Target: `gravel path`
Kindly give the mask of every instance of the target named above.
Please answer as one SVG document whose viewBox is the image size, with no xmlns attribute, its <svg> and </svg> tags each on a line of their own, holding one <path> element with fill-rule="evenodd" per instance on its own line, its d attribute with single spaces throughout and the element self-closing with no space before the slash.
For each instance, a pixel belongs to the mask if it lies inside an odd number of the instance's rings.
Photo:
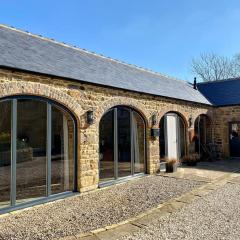
<svg viewBox="0 0 240 240">
<path fill-rule="evenodd" d="M 177 212 L 155 220 L 149 223 L 149 225 L 133 235 L 122 238 L 122 240 L 155 240 L 159 239 L 164 240 L 194 240 L 210 240 L 210 239 L 214 240 L 218 239 L 236 240 L 240 239 L 240 184 L 226 184 L 226 185 L 214 191 L 208 195 L 188 205 Z"/>
<path fill-rule="evenodd" d="M 0 239 L 22 239 L 26 240 L 43 239 L 49 239 L 58 238 L 63 236 L 77 234 L 95 229 L 121 221 L 134 216 L 163 202 L 169 199 L 177 196 L 189 191 L 194 188 L 203 184 L 196 181 L 185 180 L 159 176 L 151 176 L 135 180 L 122 184 L 113 186 L 81 196 L 70 197 L 63 200 L 48 204 L 43 205 L 15 214 L 0 218 Z"/>
</svg>

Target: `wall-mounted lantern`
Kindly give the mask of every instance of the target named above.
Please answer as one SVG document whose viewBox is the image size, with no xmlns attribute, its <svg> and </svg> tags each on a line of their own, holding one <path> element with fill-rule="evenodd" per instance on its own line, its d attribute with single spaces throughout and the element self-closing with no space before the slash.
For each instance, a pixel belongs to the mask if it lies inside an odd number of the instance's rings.
<svg viewBox="0 0 240 240">
<path fill-rule="evenodd" d="M 92 124 L 94 123 L 94 114 L 92 110 L 88 110 L 90 111 L 87 111 L 87 123 L 91 125 Z"/>
<path fill-rule="evenodd" d="M 152 126 L 155 126 L 157 123 L 157 116 L 158 115 L 154 114 L 152 116 Z"/>
<path fill-rule="evenodd" d="M 191 115 L 188 120 L 189 124 L 189 127 L 192 127 L 193 123 L 193 120 L 192 115 Z"/>
<path fill-rule="evenodd" d="M 158 128 L 152 128 L 151 131 L 151 136 L 154 138 L 156 138 L 160 136 L 160 129 Z"/>
<path fill-rule="evenodd" d="M 152 120 L 151 136 L 151 137 L 155 138 L 159 137 L 160 133 L 160 130 L 157 126 L 157 116 L 155 112 L 152 116 L 151 120 Z"/>
</svg>

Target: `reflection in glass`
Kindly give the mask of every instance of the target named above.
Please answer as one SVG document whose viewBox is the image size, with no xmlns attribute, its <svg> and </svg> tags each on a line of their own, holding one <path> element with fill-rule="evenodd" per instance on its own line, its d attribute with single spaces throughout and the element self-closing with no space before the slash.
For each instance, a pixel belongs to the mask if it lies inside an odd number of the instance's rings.
<svg viewBox="0 0 240 240">
<path fill-rule="evenodd" d="M 118 123 L 117 121 L 118 131 L 118 176 L 121 177 L 131 175 L 131 129 L 130 116 L 130 112 L 129 110 L 125 108 L 119 107 L 117 113 L 117 117 Z"/>
<path fill-rule="evenodd" d="M 35 198 L 46 196 L 46 158 L 47 126 L 46 127 L 47 119 L 47 104 L 44 102 L 33 100 L 26 99 L 18 100 L 17 111 L 17 149 L 16 172 L 16 198 L 18 202 L 21 202 Z"/>
<path fill-rule="evenodd" d="M 73 122 L 69 114 L 65 112 L 54 106 L 52 108 L 52 146 L 51 177 L 51 188 L 52 194 L 73 190 L 73 168 L 74 162 L 73 155 L 74 148 L 73 150 L 74 144 L 74 127 Z"/>
<path fill-rule="evenodd" d="M 132 112 L 133 117 L 132 126 L 133 139 L 134 153 L 134 173 L 139 173 L 144 172 L 144 168 L 145 150 L 145 124 L 141 116 L 136 112 Z"/>
<path fill-rule="evenodd" d="M 100 122 L 99 130 L 100 134 L 99 140 L 100 148 L 100 171 L 99 175 L 100 177 L 100 181 L 105 181 L 133 175 L 137 173 L 144 173 L 145 169 L 145 123 L 142 117 L 138 113 L 133 110 L 126 107 L 115 107 L 106 113 L 102 118 Z"/>
<path fill-rule="evenodd" d="M 186 133 L 185 126 L 183 119 L 180 116 L 178 117 L 179 121 L 179 139 L 180 143 L 179 141 L 180 147 L 180 158 L 184 157 L 186 152 L 186 136 L 185 131 Z"/>
<path fill-rule="evenodd" d="M 165 158 L 166 152 L 165 154 L 166 149 L 165 142 L 165 117 L 162 117 L 160 121 L 160 135 L 159 139 L 160 147 L 160 158 L 163 159 Z"/>
<path fill-rule="evenodd" d="M 112 110 L 107 113 L 106 113 L 102 119 L 101 118 L 99 133 L 100 131 L 100 180 L 103 181 L 109 180 L 114 178 L 114 110 Z"/>
<path fill-rule="evenodd" d="M 0 208 L 4 207 L 9 206 L 10 202 L 10 198 L 11 170 L 11 101 L 2 101 L 4 102 L 0 102 L 0 111 L 1 115 L 0 120 Z"/>
<path fill-rule="evenodd" d="M 74 122 L 70 114 L 59 107 L 42 99 L 40 100 L 25 97 L 0 102 L 0 197 L 0 208 L 8 207 L 27 202 L 36 199 L 48 196 L 52 194 L 69 191 L 74 189 L 74 145 L 75 129 Z M 49 147 L 49 159 L 47 156 L 47 147 Z M 16 148 L 11 146 L 15 142 Z M 52 112 L 47 113 L 47 109 Z"/>
<path fill-rule="evenodd" d="M 193 140 L 194 151 L 199 154 L 202 159 L 207 158 L 209 157 L 207 151 L 206 153 L 206 148 L 212 141 L 211 123 L 210 120 L 207 115 L 202 114 L 196 118 L 194 126 L 194 130 L 195 134 Z"/>
</svg>

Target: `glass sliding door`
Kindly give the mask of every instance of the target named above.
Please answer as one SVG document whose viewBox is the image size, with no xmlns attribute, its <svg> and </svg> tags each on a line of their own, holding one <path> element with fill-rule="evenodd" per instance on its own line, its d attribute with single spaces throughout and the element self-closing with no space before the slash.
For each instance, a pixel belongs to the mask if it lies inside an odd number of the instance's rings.
<svg viewBox="0 0 240 240">
<path fill-rule="evenodd" d="M 141 116 L 136 112 L 132 112 L 132 140 L 134 148 L 133 147 L 134 165 L 134 173 L 140 173 L 144 172 L 145 166 L 145 124 Z"/>
<path fill-rule="evenodd" d="M 46 153 L 47 131 L 47 106 L 46 102 L 39 101 L 26 99 L 19 99 L 17 106 L 17 148 L 16 171 L 16 200 L 19 202 L 30 200 L 33 198 L 37 198 L 41 197 L 46 196 Z"/>
<path fill-rule="evenodd" d="M 131 175 L 131 143 L 132 145 L 131 138 L 131 117 L 129 109 L 124 108 L 120 106 L 117 110 L 117 122 L 118 150 L 118 177 L 122 177 Z"/>
<path fill-rule="evenodd" d="M 179 116 L 178 115 L 179 127 L 179 137 L 178 135 L 179 141 L 179 157 L 181 158 L 185 156 L 186 152 L 186 130 L 185 125 L 183 119 Z"/>
<path fill-rule="evenodd" d="M 74 160 L 73 155 L 74 139 L 74 128 L 73 123 L 70 117 L 65 112 L 58 108 L 53 106 L 52 109 L 52 144 L 51 179 L 51 190 L 52 194 L 58 193 L 60 192 L 69 191 L 73 189 L 73 175 L 74 177 L 73 170 Z"/>
<path fill-rule="evenodd" d="M 131 176 L 138 173 L 145 173 L 145 123 L 142 117 L 138 113 L 131 109 L 126 107 L 116 107 L 109 110 L 101 119 L 99 128 L 100 136 L 99 140 L 100 156 L 99 155 L 100 161 L 99 163 L 100 167 L 100 181 L 112 180 L 124 177 Z"/>
<path fill-rule="evenodd" d="M 99 129 L 100 137 L 100 162 L 99 166 L 100 170 L 100 181 L 105 181 L 114 179 L 114 127 L 114 108 L 107 113 L 105 115 L 101 120 Z"/>
<path fill-rule="evenodd" d="M 1 113 L 0 122 L 0 208 L 9 206 L 10 204 L 11 182 L 11 101 L 2 101 L 4 102 L 0 102 L 0 115 Z"/>
<path fill-rule="evenodd" d="M 165 137 L 166 133 L 166 125 L 165 116 L 163 116 L 160 121 L 160 134 L 159 138 L 160 148 L 160 159 L 163 159 L 163 161 L 166 156 L 166 135 Z"/>
<path fill-rule="evenodd" d="M 69 112 L 61 107 L 45 99 L 39 98 L 33 98 L 32 97 L 14 97 L 0 102 L 0 211 L 5 208 L 11 208 L 23 203 L 30 202 L 31 200 L 42 199 L 51 195 L 76 190 L 75 182 L 76 178 L 75 173 L 75 122 Z"/>
<path fill-rule="evenodd" d="M 195 142 L 194 151 L 199 154 L 202 159 L 207 158 L 209 157 L 207 152 L 206 151 L 207 146 L 208 148 L 208 144 L 212 142 L 212 135 L 211 124 L 210 120 L 208 116 L 204 114 L 200 114 L 196 119 L 194 125 L 194 129 L 195 135 L 193 141 L 194 139 L 193 145 Z"/>
</svg>

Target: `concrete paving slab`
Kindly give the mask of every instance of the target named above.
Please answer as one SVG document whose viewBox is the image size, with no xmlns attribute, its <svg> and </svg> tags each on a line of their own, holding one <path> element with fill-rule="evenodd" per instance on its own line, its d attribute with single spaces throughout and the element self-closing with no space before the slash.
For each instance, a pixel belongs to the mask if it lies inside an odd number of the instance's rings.
<svg viewBox="0 0 240 240">
<path fill-rule="evenodd" d="M 240 184 L 240 177 L 235 177 L 230 180 L 228 181 L 231 183 Z"/>
<path fill-rule="evenodd" d="M 113 229 L 108 230 L 103 232 L 100 232 L 96 234 L 97 239 L 104 240 L 115 240 L 128 234 L 130 234 L 139 230 L 140 228 L 137 226 L 129 223 L 120 226 Z"/>
<path fill-rule="evenodd" d="M 222 177 L 227 173 L 232 173 L 240 170 L 240 160 L 233 160 L 228 159 L 226 160 L 217 161 L 211 162 L 200 162 L 196 165 L 198 166 L 191 167 L 184 164 L 181 166 L 179 166 L 177 172 L 173 173 L 161 173 L 161 175 L 176 178 L 186 179 L 200 181 L 208 182 L 213 181 Z"/>
<path fill-rule="evenodd" d="M 78 239 L 74 236 L 68 236 L 63 239 L 60 240 L 76 240 Z"/>
<path fill-rule="evenodd" d="M 89 236 L 87 236 L 80 238 L 76 238 L 78 239 L 81 240 L 79 239 L 84 240 L 99 240 L 99 238 L 97 236 L 93 235 Z"/>
<path fill-rule="evenodd" d="M 201 189 L 203 190 L 195 191 L 196 192 L 192 191 L 192 194 L 199 197 L 202 197 L 210 193 L 212 190 L 208 189 Z"/>
<path fill-rule="evenodd" d="M 187 194 L 185 194 L 185 195 L 177 199 L 177 201 L 185 203 L 189 203 L 193 202 L 196 198 L 196 196 L 191 193 Z"/>
<path fill-rule="evenodd" d="M 136 223 L 144 226 L 148 225 L 149 222 L 164 216 L 169 215 L 170 215 L 170 213 L 166 211 L 161 211 L 163 212 L 156 210 L 154 213 L 147 215 L 141 218 L 134 221 L 134 225 Z"/>
</svg>

